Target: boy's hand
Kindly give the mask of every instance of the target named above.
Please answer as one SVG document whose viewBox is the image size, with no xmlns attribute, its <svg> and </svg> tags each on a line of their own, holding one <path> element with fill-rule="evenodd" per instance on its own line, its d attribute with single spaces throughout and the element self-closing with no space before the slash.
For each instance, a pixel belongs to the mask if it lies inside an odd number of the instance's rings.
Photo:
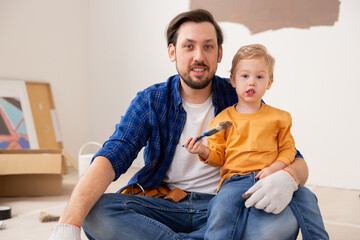
<svg viewBox="0 0 360 240">
<path fill-rule="evenodd" d="M 198 139 L 195 137 L 196 138 L 191 138 L 191 137 L 185 142 L 184 146 L 187 150 L 188 151 L 191 153 L 200 155 L 203 159 L 207 159 L 210 151 L 209 150 L 203 143 L 202 145 L 202 139 L 197 142 L 194 142 Z"/>
<path fill-rule="evenodd" d="M 262 169 L 256 176 L 256 178 L 260 179 L 264 178 L 269 175 L 273 173 L 272 169 L 270 167 L 266 167 Z"/>
<path fill-rule="evenodd" d="M 286 164 L 284 162 L 280 161 L 276 161 L 269 166 L 264 168 L 257 174 L 256 178 L 261 179 L 262 179 L 282 169 L 286 167 Z"/>
</svg>

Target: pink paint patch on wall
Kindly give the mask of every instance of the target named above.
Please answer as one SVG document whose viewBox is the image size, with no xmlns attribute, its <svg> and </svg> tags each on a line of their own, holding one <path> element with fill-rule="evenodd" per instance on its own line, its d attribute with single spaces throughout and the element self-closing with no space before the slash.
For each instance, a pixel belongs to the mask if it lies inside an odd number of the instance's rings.
<svg viewBox="0 0 360 240">
<path fill-rule="evenodd" d="M 253 34 L 269 30 L 277 30 L 283 28 L 296 28 L 307 29 L 313 26 L 333 26 L 338 19 L 340 4 L 340 0 L 319 0 L 315 1 L 311 0 L 253 0 L 224 0 L 220 1 L 212 0 L 190 0 L 190 9 L 196 9 L 200 8 L 208 10 L 213 14 L 216 21 L 230 22 L 239 23 L 245 25 L 250 31 Z"/>
</svg>

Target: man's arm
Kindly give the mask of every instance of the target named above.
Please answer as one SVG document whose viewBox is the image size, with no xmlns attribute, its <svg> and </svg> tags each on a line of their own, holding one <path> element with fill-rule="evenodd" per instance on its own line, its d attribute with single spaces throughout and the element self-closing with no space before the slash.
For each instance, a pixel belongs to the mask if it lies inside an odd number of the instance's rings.
<svg viewBox="0 0 360 240">
<path fill-rule="evenodd" d="M 299 185 L 305 185 L 306 182 L 308 178 L 309 173 L 308 171 L 308 167 L 304 159 L 297 157 L 299 158 L 295 158 L 295 159 L 291 164 L 284 168 L 288 171 L 291 172 L 296 180 L 296 183 Z"/>
<path fill-rule="evenodd" d="M 91 209 L 102 195 L 113 180 L 115 176 L 115 173 L 111 164 L 109 160 L 102 156 L 97 156 L 87 170 L 79 180 L 74 189 L 72 193 L 69 201 L 58 223 L 65 224 L 74 224 L 80 227 Z"/>
</svg>

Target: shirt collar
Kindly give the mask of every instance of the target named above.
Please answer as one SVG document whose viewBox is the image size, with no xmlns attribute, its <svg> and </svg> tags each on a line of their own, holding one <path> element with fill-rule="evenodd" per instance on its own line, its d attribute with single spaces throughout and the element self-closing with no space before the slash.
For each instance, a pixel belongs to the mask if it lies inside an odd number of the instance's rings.
<svg viewBox="0 0 360 240">
<path fill-rule="evenodd" d="M 225 104 L 223 100 L 222 94 L 224 94 L 224 92 L 220 89 L 225 86 L 221 86 L 220 83 L 221 79 L 217 76 L 215 74 L 213 81 L 213 102 L 215 109 L 223 109 L 225 108 Z"/>
<path fill-rule="evenodd" d="M 179 86 L 180 82 L 180 77 L 178 74 L 173 76 L 170 79 L 173 90 L 174 97 L 174 101 L 175 109 L 177 109 L 181 106 L 182 102 L 182 98 L 181 98 Z"/>
<path fill-rule="evenodd" d="M 215 75 L 213 79 L 213 103 L 216 109 L 221 108 L 219 109 L 223 109 L 225 108 L 225 104 L 222 97 L 221 98 L 221 94 L 225 94 L 221 91 L 222 86 L 220 85 L 221 78 Z M 180 93 L 179 84 L 180 86 L 180 77 L 178 74 L 171 77 L 170 78 L 171 83 L 173 87 L 174 100 L 175 108 L 178 109 L 182 104 L 182 99 Z"/>
</svg>

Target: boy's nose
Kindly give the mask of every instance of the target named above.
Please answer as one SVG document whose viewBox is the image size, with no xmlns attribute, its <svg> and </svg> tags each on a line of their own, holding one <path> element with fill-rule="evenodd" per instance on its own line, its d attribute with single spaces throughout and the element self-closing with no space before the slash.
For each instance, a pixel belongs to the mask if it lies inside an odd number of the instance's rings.
<svg viewBox="0 0 360 240">
<path fill-rule="evenodd" d="M 255 86 L 255 82 L 254 78 L 250 78 L 249 81 L 249 85 L 251 86 Z"/>
</svg>

